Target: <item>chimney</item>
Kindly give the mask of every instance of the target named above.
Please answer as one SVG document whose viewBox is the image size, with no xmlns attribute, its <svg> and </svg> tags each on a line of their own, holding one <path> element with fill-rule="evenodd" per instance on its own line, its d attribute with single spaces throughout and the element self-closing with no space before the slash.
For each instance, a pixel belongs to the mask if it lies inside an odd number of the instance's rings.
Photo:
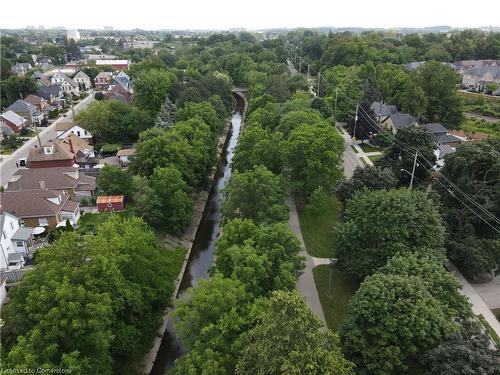
<svg viewBox="0 0 500 375">
<path fill-rule="evenodd" d="M 72 141 L 71 138 L 71 136 L 69 136 L 68 139 L 70 148 L 70 152 L 73 154 L 75 154 Z"/>
<path fill-rule="evenodd" d="M 44 180 L 40 180 L 39 183 L 41 191 L 42 190 L 46 190 L 46 184 Z"/>
</svg>

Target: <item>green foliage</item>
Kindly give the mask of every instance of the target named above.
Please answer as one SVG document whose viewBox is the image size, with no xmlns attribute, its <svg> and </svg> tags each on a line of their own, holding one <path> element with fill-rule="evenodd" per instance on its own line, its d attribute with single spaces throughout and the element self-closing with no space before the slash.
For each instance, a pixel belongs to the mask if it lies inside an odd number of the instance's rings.
<svg viewBox="0 0 500 375">
<path fill-rule="evenodd" d="M 358 373 L 363 374 L 381 374 L 406 373 L 410 365 L 418 359 L 419 355 L 429 348 L 436 346 L 447 336 L 457 330 L 457 325 L 450 319 L 450 315 L 445 312 L 441 303 L 430 292 L 421 278 L 417 276 L 406 276 L 395 274 L 376 273 L 366 279 L 350 302 L 347 319 L 345 320 L 341 331 L 342 345 L 347 358 L 355 363 Z"/>
<path fill-rule="evenodd" d="M 188 297 L 177 300 L 172 317 L 176 332 L 182 338 L 183 342 L 188 348 L 192 348 L 196 340 L 204 328 L 215 323 L 225 314 L 232 312 L 237 312 L 243 306 L 251 301 L 252 297 L 246 292 L 243 284 L 237 280 L 224 278 L 220 275 L 216 274 L 208 280 L 200 280 L 199 286 L 188 290 Z"/>
<path fill-rule="evenodd" d="M 368 166 L 363 168 L 358 167 L 354 170 L 352 178 L 349 180 L 344 181 L 337 186 L 336 193 L 339 200 L 345 204 L 350 199 L 354 196 L 355 193 L 364 189 L 377 190 L 383 189 L 388 190 L 395 188 L 397 184 L 397 181 L 391 169 L 384 169 L 374 166 Z"/>
<path fill-rule="evenodd" d="M 312 109 L 308 109 L 304 111 L 291 111 L 281 116 L 280 123 L 277 130 L 283 133 L 287 136 L 290 132 L 296 128 L 301 125 L 318 126 L 323 126 L 327 127 L 329 124 L 318 111 Z"/>
<path fill-rule="evenodd" d="M 37 88 L 36 83 L 34 79 L 28 76 L 22 77 L 18 77 L 17 75 L 13 75 L 8 78 L 0 82 L 1 98 L 2 98 L 1 103 L 2 107 L 6 107 L 10 105 L 16 101 L 36 92 Z"/>
<path fill-rule="evenodd" d="M 124 220 L 115 215 L 98 227 L 95 235 L 81 236 L 75 232 L 65 233 L 53 245 L 38 252 L 36 268 L 25 276 L 11 294 L 11 301 L 2 311 L 5 325 L 2 329 L 3 363 L 10 368 L 54 368 L 70 366 L 82 374 L 94 373 L 112 374 L 112 361 L 122 361 L 126 358 L 140 358 L 149 342 L 151 333 L 156 327 L 156 320 L 166 304 L 173 289 L 173 281 L 178 272 L 183 254 L 166 253 L 157 248 L 154 235 L 140 219 L 135 218 Z M 175 255 L 175 268 L 170 267 Z"/>
<path fill-rule="evenodd" d="M 439 261 L 444 261 L 444 229 L 441 218 L 437 210 L 424 193 L 411 190 L 403 189 L 399 190 L 365 190 L 358 193 L 348 202 L 345 211 L 345 221 L 335 229 L 337 245 L 338 266 L 349 276 L 359 280 L 373 273 L 395 254 L 400 253 L 416 252 L 423 255 L 427 255 Z"/>
<path fill-rule="evenodd" d="M 132 175 L 128 171 L 124 170 L 123 171 L 120 167 L 107 165 L 103 168 L 102 168 L 96 180 L 97 186 L 99 190 L 99 194 L 104 195 L 123 195 L 128 198 L 130 198 L 132 193 L 133 188 L 132 183 Z"/>
<path fill-rule="evenodd" d="M 308 201 L 307 208 L 309 210 L 314 214 L 319 215 L 323 214 L 327 211 L 328 207 L 328 195 L 324 190 L 322 185 L 314 190 L 310 197 Z"/>
<path fill-rule="evenodd" d="M 279 104 L 275 103 L 267 103 L 267 104 L 254 110 L 248 117 L 247 121 L 247 125 L 251 126 L 256 124 L 268 130 L 274 130 L 278 127 L 280 119 L 280 108 Z"/>
<path fill-rule="evenodd" d="M 297 375 L 302 374 L 318 374 L 343 375 L 354 374 L 353 364 L 344 358 L 340 349 L 338 337 L 332 331 L 322 332 L 322 323 L 313 314 L 302 299 L 295 293 L 288 293 L 281 291 L 275 291 L 269 299 L 263 301 L 257 314 L 255 326 L 242 336 L 242 351 L 237 364 L 235 374 L 242 374 L 254 373 L 263 374 L 273 374 L 284 373 Z"/>
<path fill-rule="evenodd" d="M 193 118 L 197 117 L 203 121 L 208 125 L 213 134 L 218 134 L 220 131 L 223 124 L 221 120 L 217 115 L 215 109 L 211 103 L 207 102 L 196 103 L 190 102 L 186 102 L 183 107 L 178 110 L 176 116 L 178 121 L 186 121 Z"/>
<path fill-rule="evenodd" d="M 333 113 L 333 111 L 331 107 L 325 99 L 320 97 L 315 97 L 311 102 L 311 108 L 316 110 L 320 112 L 325 119 L 327 119 L 331 117 Z"/>
<path fill-rule="evenodd" d="M 159 110 L 164 101 L 166 96 L 170 94 L 170 90 L 178 78 L 172 73 L 167 71 L 156 69 L 151 69 L 140 72 L 134 82 L 134 100 L 138 107 L 151 113 L 154 114 Z"/>
<path fill-rule="evenodd" d="M 264 166 L 275 174 L 280 173 L 282 167 L 281 156 L 282 134 L 278 132 L 272 132 L 263 128 L 259 125 L 255 125 L 246 128 L 239 138 L 238 143 L 232 162 L 233 169 L 242 172 L 247 171 L 258 165 Z"/>
<path fill-rule="evenodd" d="M 186 226 L 191 222 L 193 203 L 187 192 L 187 187 L 185 182 L 182 178 L 182 173 L 172 166 L 161 168 L 156 168 L 152 176 L 150 177 L 146 187 L 141 180 L 137 180 L 137 187 L 134 193 L 134 211 L 137 216 L 141 216 L 152 225 L 157 227 L 161 226 L 165 226 L 168 233 L 176 235 L 181 235 Z"/>
<path fill-rule="evenodd" d="M 489 336 L 485 334 L 477 322 L 470 320 L 462 320 L 460 330 L 446 338 L 441 344 L 427 352 L 423 360 L 426 375 L 464 375 L 476 373 L 480 373 L 486 375 L 498 375 L 500 367 L 500 351 L 490 348 L 491 342 Z"/>
<path fill-rule="evenodd" d="M 278 175 L 275 175 L 264 166 L 260 165 L 250 170 L 243 172 L 235 171 L 224 190 L 225 198 L 223 209 L 223 213 L 226 219 L 239 218 L 237 217 L 251 219 L 258 223 L 269 223 L 282 221 L 288 219 L 288 210 L 285 204 L 286 195 L 282 178 Z"/>
<path fill-rule="evenodd" d="M 238 280 L 244 283 L 248 291 L 257 296 L 268 293 L 273 290 L 293 290 L 297 279 L 303 268 L 303 258 L 298 256 L 300 249 L 300 245 L 291 231 L 282 223 L 270 225 L 263 224 L 259 225 L 248 219 L 235 219 L 225 224 L 223 233 L 217 243 L 217 249 L 216 270 L 224 276 Z"/>
<path fill-rule="evenodd" d="M 307 197 L 317 188 L 321 186 L 328 192 L 339 179 L 342 173 L 341 168 L 343 145 L 343 139 L 332 126 L 321 126 L 301 125 L 290 132 L 288 139 L 284 142 L 283 149 L 283 156 L 284 164 L 287 169 L 287 176 L 294 193 L 300 196 Z"/>
<path fill-rule="evenodd" d="M 91 132 L 94 137 L 101 143 L 128 143 L 136 141 L 140 132 L 152 126 L 152 120 L 148 113 L 137 108 L 116 100 L 111 100 L 107 101 L 99 101 L 91 103 L 86 109 L 77 114 L 76 119 L 78 123 Z"/>
</svg>

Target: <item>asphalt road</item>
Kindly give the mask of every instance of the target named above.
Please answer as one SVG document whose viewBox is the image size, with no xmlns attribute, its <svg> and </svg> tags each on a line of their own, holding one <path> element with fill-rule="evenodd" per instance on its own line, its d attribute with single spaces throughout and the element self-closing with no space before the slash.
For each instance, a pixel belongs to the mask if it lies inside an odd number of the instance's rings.
<svg viewBox="0 0 500 375">
<path fill-rule="evenodd" d="M 15 163 L 20 159 L 28 157 L 29 150 L 38 142 L 36 135 L 22 146 L 9 155 L 3 156 L 0 162 L 0 183 L 2 186 L 6 186 L 11 177 L 12 177 L 18 168 Z M 55 121 L 49 126 L 45 128 L 37 128 L 39 129 L 44 129 L 40 131 L 40 138 L 43 145 L 47 144 L 55 139 L 57 134 L 56 135 L 55 127 L 58 122 L 69 119 L 72 119 L 72 112 L 70 109 L 66 114 Z M 88 97 L 82 100 L 82 101 L 75 105 L 75 114 L 86 108 L 94 99 L 93 91 L 91 91 Z"/>
</svg>

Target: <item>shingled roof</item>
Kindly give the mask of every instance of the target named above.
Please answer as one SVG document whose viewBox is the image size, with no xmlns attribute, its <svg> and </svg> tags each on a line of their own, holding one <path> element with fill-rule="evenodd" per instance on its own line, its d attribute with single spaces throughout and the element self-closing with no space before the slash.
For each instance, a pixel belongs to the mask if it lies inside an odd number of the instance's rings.
<svg viewBox="0 0 500 375">
<path fill-rule="evenodd" d="M 92 191 L 96 189 L 96 181 L 95 177 L 87 176 L 79 172 L 77 167 L 58 167 L 54 168 L 19 169 L 9 182 L 6 191 L 33 190 L 40 190 L 42 181 L 46 189 L 53 190 L 58 190 L 75 189 L 79 191 L 85 190 Z"/>
<path fill-rule="evenodd" d="M 2 210 L 20 218 L 35 217 L 44 217 L 57 215 L 69 198 L 69 196 L 53 190 L 28 190 L 24 191 L 17 191 L 1 192 L 1 208 Z M 49 199 L 56 200 L 59 196 L 62 199 L 58 205 Z"/>
</svg>

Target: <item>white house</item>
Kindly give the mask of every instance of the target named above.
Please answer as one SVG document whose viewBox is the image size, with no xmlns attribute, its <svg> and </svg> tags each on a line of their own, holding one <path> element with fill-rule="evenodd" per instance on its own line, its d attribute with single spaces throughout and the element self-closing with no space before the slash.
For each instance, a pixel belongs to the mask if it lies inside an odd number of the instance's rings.
<svg viewBox="0 0 500 375">
<path fill-rule="evenodd" d="M 133 149 L 122 149 L 117 152 L 117 156 L 119 159 L 120 164 L 123 166 L 127 166 L 129 165 L 131 160 L 129 159 L 134 155 L 135 155 L 136 150 L 132 148 Z"/>
<path fill-rule="evenodd" d="M 60 72 L 56 72 L 51 78 L 51 83 L 54 85 L 58 85 L 61 87 L 62 91 L 68 94 L 73 94 L 78 95 L 79 93 L 79 88 L 77 83 L 73 80 L 65 75 L 64 73 Z"/>
<path fill-rule="evenodd" d="M 0 228 L 1 232 L 0 245 L 0 270 L 19 269 L 24 266 L 24 260 L 29 251 L 29 247 L 33 239 L 33 228 L 21 226 L 22 221 L 18 217 L 6 212 L 2 212 L 0 215 Z"/>
<path fill-rule="evenodd" d="M 73 77 L 73 81 L 78 85 L 79 89 L 85 91 L 90 89 L 91 87 L 91 82 L 90 77 L 83 72 L 84 71 L 80 71 Z"/>
<path fill-rule="evenodd" d="M 77 135 L 80 138 L 84 140 L 89 144 L 92 144 L 92 135 L 90 132 L 79 125 L 74 123 L 70 120 L 65 120 L 67 121 L 62 121 L 57 123 L 55 128 L 58 139 L 64 139 L 70 135 L 73 134 Z"/>
</svg>

